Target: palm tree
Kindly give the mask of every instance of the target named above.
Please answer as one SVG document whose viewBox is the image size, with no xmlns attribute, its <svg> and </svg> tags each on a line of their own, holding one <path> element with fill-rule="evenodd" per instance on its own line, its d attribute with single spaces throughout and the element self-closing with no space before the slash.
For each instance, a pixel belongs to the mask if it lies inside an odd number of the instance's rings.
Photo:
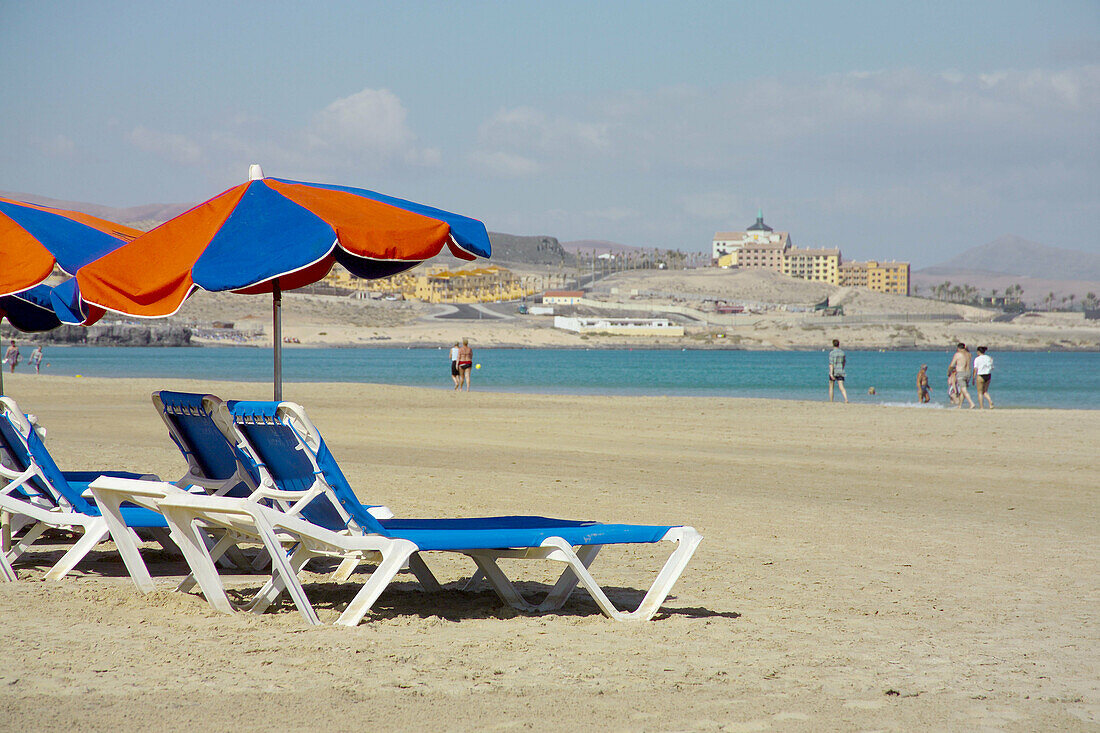
<svg viewBox="0 0 1100 733">
<path fill-rule="evenodd" d="M 1076 297 L 1075 294 L 1071 293 L 1068 297 L 1069 303 L 1069 309 L 1072 311 L 1074 307 L 1074 302 Z"/>
<path fill-rule="evenodd" d="M 1086 294 L 1085 298 L 1084 307 L 1091 310 L 1097 308 L 1100 303 L 1095 293 L 1090 291 Z"/>
</svg>

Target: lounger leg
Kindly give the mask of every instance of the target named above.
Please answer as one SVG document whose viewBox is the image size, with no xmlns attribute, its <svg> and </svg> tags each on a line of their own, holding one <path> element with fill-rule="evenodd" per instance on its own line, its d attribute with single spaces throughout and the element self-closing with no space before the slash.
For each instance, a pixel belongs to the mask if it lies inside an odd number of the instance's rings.
<svg viewBox="0 0 1100 733">
<path fill-rule="evenodd" d="M 107 527 L 128 572 L 140 593 L 149 593 L 156 589 L 154 584 L 138 548 L 133 533 L 125 524 L 121 514 L 121 498 L 111 492 L 105 492 L 97 496 L 97 503 Z"/>
<path fill-rule="evenodd" d="M 416 545 L 406 540 L 396 540 L 390 548 L 382 552 L 383 558 L 375 570 L 336 622 L 341 625 L 354 627 L 358 625 L 366 613 L 388 585 L 417 549 Z"/>
<path fill-rule="evenodd" d="M 333 574 L 332 578 L 334 582 L 343 583 L 348 580 L 360 563 L 359 556 L 352 556 L 344 559 Z"/>
<path fill-rule="evenodd" d="M 157 543 L 168 553 L 182 557 L 182 552 L 171 537 L 170 531 L 164 528 L 150 528 L 149 531 Z"/>
<path fill-rule="evenodd" d="M 12 515 L 7 510 L 0 513 L 0 530 L 0 580 L 11 582 L 17 581 L 17 577 L 10 563 L 6 557 L 11 545 L 11 525 Z"/>
<path fill-rule="evenodd" d="M 462 590 L 467 592 L 471 592 L 477 589 L 477 587 L 484 578 L 484 573 L 478 568 L 463 585 Z"/>
<path fill-rule="evenodd" d="M 499 567 L 493 558 L 477 554 L 469 554 L 501 600 L 515 609 L 522 611 L 532 611 L 536 608 L 526 601 Z"/>
<path fill-rule="evenodd" d="M 690 527 L 681 527 L 670 531 L 664 538 L 678 543 L 676 550 L 671 554 L 637 609 L 632 612 L 623 612 L 615 608 L 569 544 L 560 538 L 552 538 L 543 545 L 557 547 L 562 559 L 568 562 L 580 583 L 591 595 L 605 615 L 618 621 L 635 620 L 650 620 L 656 613 L 690 560 L 703 536 Z"/>
<path fill-rule="evenodd" d="M 408 565 L 410 570 L 418 580 L 425 591 L 430 592 L 438 592 L 442 590 L 440 584 L 423 559 L 420 553 L 412 553 L 408 560 Z"/>
<path fill-rule="evenodd" d="M 12 513 L 6 510 L 0 511 L 0 553 L 6 554 L 11 547 L 12 533 Z"/>
<path fill-rule="evenodd" d="M 560 609 L 569 598 L 579 582 L 579 578 L 568 565 L 550 592 L 538 607 L 538 611 L 543 612 L 551 611 Z M 589 568 L 603 546 L 599 545 L 582 546 L 576 554 L 579 560 L 585 568 Z"/>
<path fill-rule="evenodd" d="M 7 553 L 8 561 L 13 562 L 29 549 L 29 548 L 50 526 L 43 522 L 38 522 L 21 537 Z"/>
<path fill-rule="evenodd" d="M 322 625 L 297 577 L 297 573 L 313 555 L 304 544 L 299 545 L 290 558 L 287 557 L 278 538 L 269 522 L 261 514 L 253 514 L 254 522 L 271 560 L 273 570 L 272 579 L 254 600 L 252 611 L 258 613 L 263 613 L 270 604 L 281 593 L 280 584 L 285 588 L 301 614 L 307 622 L 313 625 Z M 270 588 L 270 592 L 265 595 L 264 591 Z"/>
<path fill-rule="evenodd" d="M 83 535 L 45 576 L 45 580 L 60 580 L 66 575 L 98 544 L 108 537 L 109 531 L 107 523 L 102 516 L 92 520 L 83 527 L 84 531 Z"/>
<path fill-rule="evenodd" d="M 204 541 L 201 530 L 195 527 L 186 514 L 163 506 L 162 511 L 192 572 L 192 576 L 199 585 L 204 596 L 213 608 L 224 613 L 232 614 L 235 610 L 226 593 L 214 563 L 209 554 Z"/>
<path fill-rule="evenodd" d="M 287 587 L 280 572 L 273 571 L 268 581 L 246 606 L 245 610 L 259 614 L 263 614 Z M 287 558 L 295 583 L 301 583 L 297 579 L 297 575 L 314 555 L 303 547 L 300 546 Z M 282 557 L 286 557 L 284 552 Z"/>
<path fill-rule="evenodd" d="M 222 537 L 217 543 L 213 543 L 205 532 L 201 532 L 205 546 L 212 562 L 216 563 L 229 548 L 235 544 L 235 541 L 230 534 L 226 533 Z M 183 579 L 175 590 L 184 593 L 189 592 L 197 582 L 193 573 Z"/>
</svg>

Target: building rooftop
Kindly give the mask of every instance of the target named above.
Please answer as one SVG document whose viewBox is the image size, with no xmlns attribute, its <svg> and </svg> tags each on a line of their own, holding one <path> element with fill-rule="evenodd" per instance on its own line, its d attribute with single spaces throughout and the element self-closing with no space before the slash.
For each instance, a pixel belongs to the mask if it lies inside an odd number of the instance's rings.
<svg viewBox="0 0 1100 733">
<path fill-rule="evenodd" d="M 755 223 L 749 227 L 747 231 L 774 231 L 771 227 L 767 226 L 763 221 L 762 213 L 762 209 L 758 211 L 758 215 Z"/>
</svg>

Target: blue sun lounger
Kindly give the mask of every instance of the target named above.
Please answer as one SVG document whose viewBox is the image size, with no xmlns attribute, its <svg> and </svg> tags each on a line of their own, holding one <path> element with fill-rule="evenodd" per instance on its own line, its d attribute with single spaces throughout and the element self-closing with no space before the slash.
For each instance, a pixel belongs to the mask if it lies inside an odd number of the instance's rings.
<svg viewBox="0 0 1100 733">
<path fill-rule="evenodd" d="M 107 538 L 109 532 L 107 523 L 96 504 L 84 497 L 84 493 L 94 479 L 103 476 L 134 479 L 157 479 L 154 475 L 125 472 L 60 471 L 32 423 L 10 397 L 0 397 L 0 477 L 4 484 L 0 489 L 0 510 L 9 516 L 19 516 L 29 527 L 18 541 L 11 541 L 9 526 L 5 521 L 4 539 L 3 556 L 0 572 L 7 581 L 16 579 L 11 563 L 20 557 L 50 527 L 82 530 L 83 535 L 46 574 L 46 579 L 61 579 L 77 565 L 95 545 Z M 121 515 L 128 528 L 148 530 L 166 549 L 175 549 L 169 538 L 168 525 L 162 516 L 145 508 L 127 506 L 122 508 Z"/>
<path fill-rule="evenodd" d="M 227 536 L 262 542 L 272 562 L 273 577 L 244 608 L 261 613 L 286 589 L 307 621 L 319 622 L 296 575 L 310 559 L 320 556 L 340 558 L 345 566 L 381 556 L 381 561 L 337 623 L 356 626 L 397 572 L 407 564 L 429 590 L 438 587 L 419 554 L 434 551 L 459 552 L 470 557 L 502 600 L 521 611 L 550 611 L 562 607 L 578 584 L 583 585 L 605 615 L 617 620 L 649 619 L 657 612 L 703 537 L 691 527 L 607 524 L 525 516 L 452 519 L 379 519 L 360 503 L 317 430 L 300 406 L 289 402 L 229 402 L 228 406 L 239 447 L 253 458 L 261 477 L 261 489 L 252 500 L 190 495 L 169 491 L 157 500 L 207 600 L 220 611 L 233 611 L 201 533 L 206 529 L 222 528 Z M 635 612 L 624 612 L 616 609 L 587 570 L 604 544 L 656 543 L 664 539 L 678 544 Z M 542 603 L 536 606 L 526 601 L 496 563 L 501 558 L 552 560 L 567 566 Z M 255 499 L 266 492 L 294 502 L 285 510 L 265 505 Z M 105 479 L 92 485 L 112 488 L 123 498 L 129 482 Z"/>
</svg>

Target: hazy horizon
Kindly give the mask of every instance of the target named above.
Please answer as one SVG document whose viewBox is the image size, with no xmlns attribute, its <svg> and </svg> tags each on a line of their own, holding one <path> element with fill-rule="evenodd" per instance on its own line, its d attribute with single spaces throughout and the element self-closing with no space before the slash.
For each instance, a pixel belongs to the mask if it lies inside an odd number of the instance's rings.
<svg viewBox="0 0 1100 733">
<path fill-rule="evenodd" d="M 791 233 L 795 245 L 840 247 L 849 259 L 900 259 L 927 266 L 1008 233 L 1050 246 L 1100 254 L 1100 144 L 1100 6 L 1086 1 L 1037 5 L 1021 1 L 964 4 L 634 3 L 403 4 L 396 7 L 340 2 L 319 6 L 196 2 L 181 6 L 109 2 L 91 5 L 7 4 L 0 10 L 0 62 L 8 72 L 0 113 L 0 189 L 116 207 L 202 201 L 245 179 L 249 162 L 261 162 L 267 175 L 366 187 L 476 216 L 494 231 L 687 250 L 706 250 L 715 231 L 745 229 L 762 206 L 767 224 Z"/>
</svg>

